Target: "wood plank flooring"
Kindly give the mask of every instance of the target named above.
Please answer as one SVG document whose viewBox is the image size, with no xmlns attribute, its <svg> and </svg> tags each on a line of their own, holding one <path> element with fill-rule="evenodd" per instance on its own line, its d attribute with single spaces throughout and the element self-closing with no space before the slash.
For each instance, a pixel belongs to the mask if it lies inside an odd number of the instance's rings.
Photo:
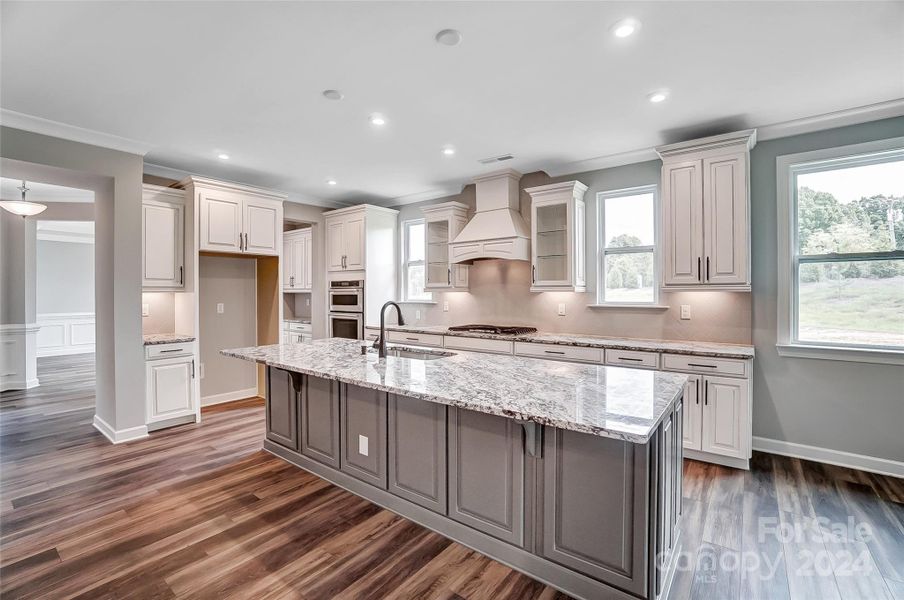
<svg viewBox="0 0 904 600">
<path fill-rule="evenodd" d="M 0 594 L 4 598 L 294 598 L 312 600 L 339 598 L 566 599 L 564 595 L 479 554 L 356 497 L 260 450 L 264 431 L 262 400 L 254 399 L 205 409 L 203 423 L 159 431 L 146 440 L 113 446 L 92 428 L 94 396 L 93 354 L 39 360 L 40 387 L 26 392 L 4 392 L 0 398 Z M 687 460 L 682 528 L 684 550 L 670 598 L 780 599 L 877 598 L 904 600 L 904 484 L 902 480 L 764 454 L 755 454 L 750 473 Z M 862 529 L 846 528 L 849 519 Z"/>
</svg>

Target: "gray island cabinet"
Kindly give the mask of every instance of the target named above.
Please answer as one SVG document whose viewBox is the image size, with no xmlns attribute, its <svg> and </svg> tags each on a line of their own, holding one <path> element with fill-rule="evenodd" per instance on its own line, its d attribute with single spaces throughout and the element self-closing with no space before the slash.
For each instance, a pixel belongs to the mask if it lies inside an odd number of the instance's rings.
<svg viewBox="0 0 904 600">
<path fill-rule="evenodd" d="M 469 389 L 470 405 L 454 393 L 436 394 L 425 383 L 432 376 L 445 378 L 451 363 L 437 369 L 394 362 L 403 359 L 344 356 L 328 369 L 317 364 L 332 347 L 313 354 L 266 360 L 259 350 L 288 347 L 274 346 L 223 352 L 267 364 L 266 432 L 265 449 L 306 470 L 580 599 L 665 598 L 678 554 L 682 451 L 682 392 L 687 376 L 603 366 L 527 364 L 548 385 L 542 393 L 559 398 L 560 405 L 528 408 L 529 397 L 510 402 L 492 397 L 494 368 L 532 359 L 481 358 L 484 392 Z M 350 360 L 362 360 L 363 370 L 353 375 L 348 369 Z M 574 392 L 575 404 L 561 404 L 565 388 Z M 468 352 L 444 360 L 467 363 Z M 393 378 L 392 369 L 404 372 L 405 381 Z M 645 394 L 650 401 L 638 402 L 636 396 Z M 510 391 L 518 394 L 515 376 Z"/>
</svg>

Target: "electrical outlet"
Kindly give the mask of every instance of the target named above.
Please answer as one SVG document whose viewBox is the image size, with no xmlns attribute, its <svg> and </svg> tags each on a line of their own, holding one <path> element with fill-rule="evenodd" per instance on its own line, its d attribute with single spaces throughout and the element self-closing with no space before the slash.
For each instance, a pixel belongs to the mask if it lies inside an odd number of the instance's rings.
<svg viewBox="0 0 904 600">
<path fill-rule="evenodd" d="M 199 363 L 199 377 L 200 379 L 204 379 L 205 375 L 205 368 L 204 363 Z"/>
<path fill-rule="evenodd" d="M 415 314 L 415 319 L 416 321 L 420 321 L 421 317 L 421 311 L 420 309 L 416 309 Z"/>
<path fill-rule="evenodd" d="M 149 303 L 142 303 L 142 317 L 146 317 L 150 315 L 150 310 Z"/>
<path fill-rule="evenodd" d="M 680 319 L 685 320 L 691 320 L 691 305 L 680 305 Z"/>
<path fill-rule="evenodd" d="M 217 303 L 216 308 L 218 314 L 224 314 L 224 303 Z"/>
<path fill-rule="evenodd" d="M 443 304 L 443 310 L 444 312 L 448 312 L 449 310 L 449 303 L 448 301 L 444 301 Z"/>
<path fill-rule="evenodd" d="M 311 302 L 310 298 L 306 298 L 305 301 L 306 306 L 309 307 Z"/>
<path fill-rule="evenodd" d="M 359 434 L 358 439 L 358 446 L 359 446 L 358 450 L 359 454 L 364 456 L 368 456 L 369 452 L 368 443 L 369 441 L 367 437 Z"/>
<path fill-rule="evenodd" d="M 557 314 L 560 316 L 565 316 L 566 314 L 566 304 L 564 303 L 559 303 L 558 306 L 557 310 Z"/>
</svg>

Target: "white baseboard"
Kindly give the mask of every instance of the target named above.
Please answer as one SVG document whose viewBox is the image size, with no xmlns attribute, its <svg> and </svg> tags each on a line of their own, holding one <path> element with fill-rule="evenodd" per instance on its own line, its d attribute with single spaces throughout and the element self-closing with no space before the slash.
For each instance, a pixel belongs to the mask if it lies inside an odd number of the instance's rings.
<svg viewBox="0 0 904 600">
<path fill-rule="evenodd" d="M 148 429 L 146 425 L 134 427 L 117 431 L 101 418 L 97 415 L 94 415 L 93 426 L 111 442 L 117 444 L 148 437 Z"/>
<path fill-rule="evenodd" d="M 870 472 L 904 478 L 904 462 L 846 452 L 754 436 L 753 441 L 753 449 L 758 451 L 792 457 Z"/>
<path fill-rule="evenodd" d="M 202 397 L 201 402 L 201 406 L 208 406 L 232 401 L 245 399 L 258 396 L 258 392 L 257 387 L 251 388 Z"/>
<path fill-rule="evenodd" d="M 71 347 L 39 348 L 37 352 L 37 358 L 55 356 L 74 355 L 91 353 L 95 353 L 95 347 L 93 344 L 89 346 Z"/>
<path fill-rule="evenodd" d="M 31 389 L 39 386 L 39 382 L 38 378 L 28 379 L 30 380 L 12 379 L 5 377 L 0 377 L 0 391 L 23 390 Z"/>
</svg>

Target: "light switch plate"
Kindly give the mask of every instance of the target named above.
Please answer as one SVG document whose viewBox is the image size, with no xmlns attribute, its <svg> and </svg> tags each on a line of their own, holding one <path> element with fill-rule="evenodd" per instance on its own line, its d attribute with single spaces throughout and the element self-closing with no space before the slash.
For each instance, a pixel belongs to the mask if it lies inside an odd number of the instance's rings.
<svg viewBox="0 0 904 600">
<path fill-rule="evenodd" d="M 306 298 L 305 300 L 306 306 L 310 307 L 310 302 L 311 302 L 310 298 Z"/>
<path fill-rule="evenodd" d="M 560 316 L 565 316 L 566 314 L 566 304 L 564 303 L 559 303 L 558 305 L 557 314 Z"/>
<path fill-rule="evenodd" d="M 448 312 L 449 310 L 449 305 L 448 301 L 444 301 L 443 304 L 443 310 L 444 312 Z"/>
<path fill-rule="evenodd" d="M 205 368 L 204 363 L 199 363 L 199 377 L 200 379 L 204 379 L 205 375 Z"/>
<path fill-rule="evenodd" d="M 224 314 L 224 303 L 217 303 L 216 308 L 218 314 Z"/>
<path fill-rule="evenodd" d="M 681 305 L 680 310 L 680 318 L 683 320 L 691 320 L 691 305 Z"/>
<path fill-rule="evenodd" d="M 416 309 L 415 314 L 415 320 L 418 321 L 421 319 L 421 311 L 420 309 Z"/>
<path fill-rule="evenodd" d="M 149 316 L 150 312 L 149 303 L 142 303 L 142 316 L 145 317 Z"/>
<path fill-rule="evenodd" d="M 359 447 L 358 450 L 359 454 L 364 456 L 368 456 L 369 451 L 368 444 L 369 441 L 367 437 L 359 434 L 358 439 L 358 443 Z"/>
</svg>

